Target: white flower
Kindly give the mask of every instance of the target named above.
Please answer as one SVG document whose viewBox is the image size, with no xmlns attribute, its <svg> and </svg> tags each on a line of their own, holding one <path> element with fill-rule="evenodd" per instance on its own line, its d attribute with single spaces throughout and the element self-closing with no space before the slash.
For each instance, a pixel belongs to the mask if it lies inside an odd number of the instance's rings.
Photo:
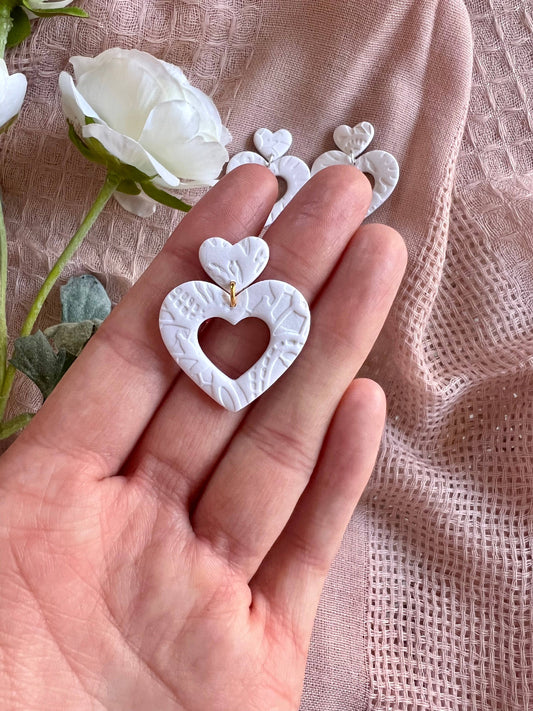
<svg viewBox="0 0 533 711">
<path fill-rule="evenodd" d="M 231 139 L 212 100 L 200 90 L 192 86 L 178 67 L 157 59 L 145 52 L 112 48 L 93 58 L 73 57 L 69 60 L 73 65 L 76 84 L 68 73 L 62 72 L 59 79 L 64 113 L 82 139 L 97 139 L 110 154 L 125 164 L 133 166 L 147 176 L 152 177 L 155 185 L 163 188 L 190 187 L 214 184 L 224 164 L 229 158 L 225 146 Z M 126 209 L 144 216 L 154 211 L 155 205 L 142 193 L 138 196 L 114 193 L 118 200 Z"/>
<path fill-rule="evenodd" d="M 19 112 L 25 97 L 27 85 L 26 77 L 20 73 L 9 75 L 5 61 L 0 58 L 0 132 L 7 130 L 9 124 L 15 119 Z"/>
</svg>

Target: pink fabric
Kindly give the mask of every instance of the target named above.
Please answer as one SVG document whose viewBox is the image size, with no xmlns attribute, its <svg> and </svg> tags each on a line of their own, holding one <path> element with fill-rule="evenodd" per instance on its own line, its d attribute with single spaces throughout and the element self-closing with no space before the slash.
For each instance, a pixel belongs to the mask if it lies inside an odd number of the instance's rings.
<svg viewBox="0 0 533 711">
<path fill-rule="evenodd" d="M 401 181 L 395 194 L 371 219 L 391 224 L 405 236 L 410 256 L 408 271 L 395 308 L 363 373 L 381 381 L 388 394 L 389 416 L 376 471 L 348 531 L 325 588 L 315 627 L 301 711 L 353 711 L 361 709 L 524 710 L 530 700 L 533 659 L 532 577 L 533 481 L 532 473 L 533 265 L 531 230 L 533 223 L 533 91 L 532 10 L 527 0 L 376 0 L 372 2 L 323 0 L 83 0 L 92 17 L 87 22 L 64 19 L 40 23 L 30 41 L 10 54 L 9 68 L 26 71 L 30 90 L 17 128 L 4 139 L 1 181 L 10 240 L 9 324 L 14 334 L 45 274 L 94 197 L 103 175 L 69 146 L 56 89 L 57 76 L 73 54 L 93 55 L 111 46 L 136 47 L 182 66 L 195 84 L 212 93 L 234 136 L 231 153 L 250 147 L 256 127 L 287 128 L 295 135 L 291 152 L 310 162 L 333 145 L 331 135 L 336 125 L 369 120 L 377 127 L 372 147 L 392 151 L 400 161 Z M 180 217 L 163 207 L 144 222 L 111 205 L 106 210 L 64 276 L 90 270 L 105 282 L 115 301 L 141 275 Z M 15 410 L 21 411 L 36 394 L 22 378 L 16 391 Z M 46 308 L 41 324 L 48 325 L 58 314 L 57 297 Z"/>
</svg>

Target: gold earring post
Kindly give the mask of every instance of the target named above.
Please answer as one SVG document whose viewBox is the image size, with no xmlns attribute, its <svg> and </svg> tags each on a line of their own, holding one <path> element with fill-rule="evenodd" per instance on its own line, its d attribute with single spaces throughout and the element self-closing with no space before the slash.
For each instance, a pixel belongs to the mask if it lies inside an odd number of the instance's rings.
<svg viewBox="0 0 533 711">
<path fill-rule="evenodd" d="M 234 281 L 230 281 L 230 305 L 233 309 L 237 304 L 236 299 L 235 288 L 236 290 L 236 282 Z"/>
</svg>

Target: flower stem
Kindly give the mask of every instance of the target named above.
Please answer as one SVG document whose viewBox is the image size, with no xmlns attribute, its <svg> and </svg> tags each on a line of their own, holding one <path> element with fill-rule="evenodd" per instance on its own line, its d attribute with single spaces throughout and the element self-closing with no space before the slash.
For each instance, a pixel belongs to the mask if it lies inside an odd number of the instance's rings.
<svg viewBox="0 0 533 711">
<path fill-rule="evenodd" d="M 121 181 L 119 177 L 108 174 L 105 182 L 80 226 L 53 267 L 42 286 L 30 310 L 22 328 L 20 337 L 29 335 L 47 297 L 60 275 L 63 269 L 79 247 L 81 243 Z"/>
<path fill-rule="evenodd" d="M 0 440 L 6 439 L 27 426 L 33 417 L 33 413 L 23 413 L 4 423 L 0 424 Z"/>
<path fill-rule="evenodd" d="M 11 17 L 11 12 L 16 3 L 11 0 L 2 0 L 0 3 L 0 58 L 4 57 L 7 40 L 8 36 L 13 24 Z"/>
<path fill-rule="evenodd" d="M 7 353 L 8 339 L 6 317 L 7 266 L 7 236 L 5 226 L 1 196 L 0 198 L 0 389 L 2 386 L 5 378 L 7 361 Z"/>
<path fill-rule="evenodd" d="M 20 338 L 30 334 L 46 299 L 65 266 L 77 250 L 88 232 L 121 181 L 119 177 L 113 174 L 108 174 L 105 182 L 97 196 L 95 201 L 86 215 L 80 226 L 55 264 L 43 284 L 32 305 L 21 330 Z M 3 418 L 11 390 L 16 369 L 10 364 L 7 369 L 0 393 L 0 420 Z"/>
</svg>

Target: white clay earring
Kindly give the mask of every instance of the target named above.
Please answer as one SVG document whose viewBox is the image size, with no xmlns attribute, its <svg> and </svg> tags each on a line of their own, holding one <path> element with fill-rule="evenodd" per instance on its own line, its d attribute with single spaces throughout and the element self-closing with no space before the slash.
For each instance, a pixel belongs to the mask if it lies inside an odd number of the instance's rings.
<svg viewBox="0 0 533 711">
<path fill-rule="evenodd" d="M 294 196 L 309 179 L 311 175 L 309 168 L 305 162 L 294 156 L 285 155 L 292 143 L 292 135 L 288 130 L 283 129 L 273 132 L 265 128 L 259 128 L 254 135 L 254 144 L 258 152 L 246 151 L 238 153 L 231 158 L 226 169 L 226 174 L 242 164 L 255 163 L 268 167 L 275 176 L 284 179 L 287 184 L 287 189 L 283 196 L 275 203 L 265 224 L 266 228 L 273 222 Z"/>
<path fill-rule="evenodd" d="M 205 392 L 226 409 L 235 412 L 252 402 L 269 388 L 288 368 L 300 353 L 308 337 L 310 326 L 309 306 L 301 293 L 288 283 L 276 280 L 266 280 L 251 284 L 265 268 L 269 258 L 268 244 L 259 237 L 251 236 L 232 244 L 217 236 L 203 242 L 199 251 L 200 262 L 215 284 L 205 281 L 190 281 L 177 286 L 166 297 L 161 307 L 159 321 L 162 338 L 171 355 L 185 373 Z M 209 318 L 223 318 L 234 326 L 245 318 L 254 317 L 263 320 L 270 329 L 270 341 L 265 352 L 257 362 L 237 379 L 232 379 L 215 366 L 200 347 L 198 339 L 199 326 Z"/>
<path fill-rule="evenodd" d="M 352 128 L 346 125 L 339 126 L 333 133 L 333 139 L 340 150 L 334 150 L 323 153 L 314 161 L 311 170 L 311 176 L 330 165 L 345 164 L 353 164 L 363 172 L 371 175 L 374 179 L 373 195 L 367 216 L 374 212 L 391 194 L 399 181 L 399 166 L 393 155 L 385 151 L 379 150 L 373 150 L 361 155 L 370 144 L 374 136 L 374 128 L 370 122 L 362 122 Z"/>
</svg>

